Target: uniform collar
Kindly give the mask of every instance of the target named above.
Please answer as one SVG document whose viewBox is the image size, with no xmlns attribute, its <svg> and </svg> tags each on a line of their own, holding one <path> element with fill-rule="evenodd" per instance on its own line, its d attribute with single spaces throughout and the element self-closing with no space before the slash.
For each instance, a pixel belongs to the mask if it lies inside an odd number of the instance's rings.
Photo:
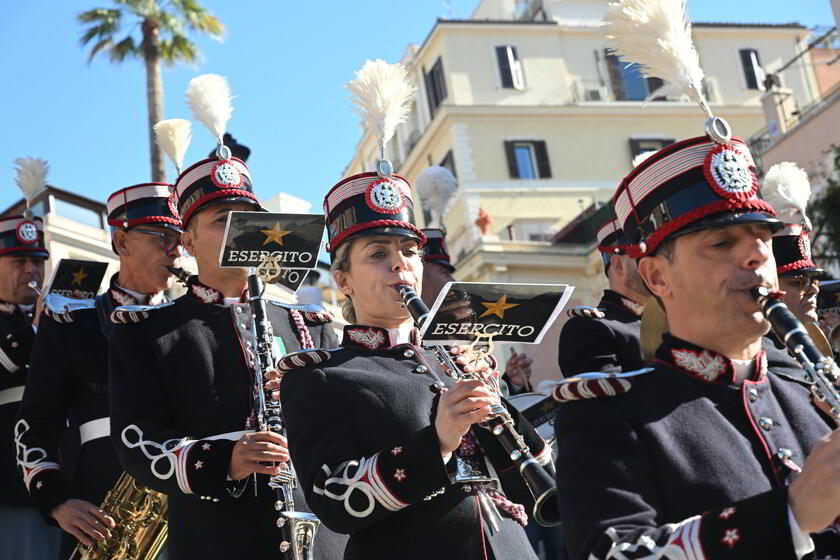
<svg viewBox="0 0 840 560">
<path fill-rule="evenodd" d="M 645 309 L 645 305 L 623 295 L 613 290 L 605 289 L 602 298 L 602 303 L 607 303 L 619 307 L 637 317 L 641 317 Z"/>
<path fill-rule="evenodd" d="M 351 347 L 362 348 L 370 350 L 387 349 L 400 344 L 408 343 L 418 345 L 419 343 L 416 328 L 406 329 L 387 329 L 379 327 L 366 326 L 362 325 L 346 325 L 343 330 L 342 347 Z"/>
<path fill-rule="evenodd" d="M 215 289 L 200 282 L 197 275 L 191 277 L 188 281 L 188 293 L 200 302 L 210 304 L 217 304 L 228 305 L 223 293 Z M 239 303 L 246 302 L 247 288 L 239 298 Z"/>
<path fill-rule="evenodd" d="M 666 332 L 663 336 L 663 342 L 656 352 L 656 360 L 665 363 L 686 374 L 706 382 L 722 384 L 740 384 L 736 371 L 735 363 L 730 359 L 713 351 L 705 349 L 677 338 Z M 767 370 L 767 360 L 764 350 L 760 350 L 754 359 L 756 364 L 755 371 L 750 375 L 749 380 L 760 382 L 766 378 Z"/>
<path fill-rule="evenodd" d="M 18 304 L 1 300 L 0 301 L 0 315 L 14 315 L 20 311 Z"/>
</svg>

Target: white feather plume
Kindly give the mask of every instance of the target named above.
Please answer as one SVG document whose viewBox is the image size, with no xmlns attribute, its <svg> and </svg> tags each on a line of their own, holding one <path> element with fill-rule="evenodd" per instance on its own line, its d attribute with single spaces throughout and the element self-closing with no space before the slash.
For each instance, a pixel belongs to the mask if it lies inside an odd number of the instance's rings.
<svg viewBox="0 0 840 560">
<path fill-rule="evenodd" d="M 635 168 L 655 154 L 658 151 L 654 150 L 646 151 L 641 153 L 634 158 L 631 165 Z"/>
<path fill-rule="evenodd" d="M 626 63 L 638 63 L 642 73 L 648 77 L 658 77 L 667 83 L 660 90 L 651 93 L 650 97 L 672 93 L 685 94 L 693 101 L 699 103 L 706 113 L 711 116 L 702 89 L 704 74 L 699 63 L 699 56 L 691 37 L 691 27 L 686 18 L 685 0 L 622 0 L 610 4 L 606 14 L 606 33 L 614 51 Z"/>
<path fill-rule="evenodd" d="M 382 60 L 367 60 L 360 70 L 356 71 L 354 79 L 346 85 L 351 94 L 351 101 L 355 105 L 354 110 L 360 117 L 365 128 L 377 138 L 381 150 L 391 138 L 397 126 L 406 120 L 416 88 L 408 82 L 406 69 L 400 64 L 389 64 Z"/>
<path fill-rule="evenodd" d="M 233 111 L 231 90 L 226 77 L 214 74 L 204 74 L 191 79 L 186 92 L 187 102 L 191 109 L 195 118 L 207 127 L 216 138 L 220 145 Z"/>
<path fill-rule="evenodd" d="M 449 169 L 441 166 L 432 166 L 425 169 L 416 177 L 415 185 L 423 207 L 431 212 L 433 221 L 437 220 L 437 225 L 442 226 L 444 214 L 457 188 L 457 183 L 456 179 Z"/>
<path fill-rule="evenodd" d="M 166 153 L 175 166 L 178 174 L 180 175 L 186 151 L 191 142 L 192 131 L 191 128 L 191 122 L 185 119 L 169 119 L 158 122 L 153 126 L 157 143 Z"/>
<path fill-rule="evenodd" d="M 811 187 L 807 173 L 792 162 L 781 162 L 771 167 L 766 174 L 761 192 L 762 196 L 775 210 L 779 219 L 789 224 L 801 224 L 807 231 L 811 231 L 811 223 L 806 214 L 806 209 L 811 191 Z"/>
<path fill-rule="evenodd" d="M 16 183 L 23 194 L 28 207 L 33 199 L 41 192 L 46 189 L 46 177 L 49 170 L 49 166 L 46 160 L 38 158 L 24 157 L 14 159 L 16 170 Z"/>
</svg>

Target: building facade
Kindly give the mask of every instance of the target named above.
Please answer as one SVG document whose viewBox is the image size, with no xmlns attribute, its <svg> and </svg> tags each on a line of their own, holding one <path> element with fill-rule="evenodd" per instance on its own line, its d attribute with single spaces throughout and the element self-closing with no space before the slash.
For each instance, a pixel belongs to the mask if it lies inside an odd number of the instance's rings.
<svg viewBox="0 0 840 560">
<path fill-rule="evenodd" d="M 408 122 L 400 126 L 385 151 L 399 173 L 412 181 L 428 165 L 444 165 L 456 174 L 459 185 L 443 221 L 460 280 L 471 281 L 572 283 L 578 287 L 570 304 L 595 303 L 606 282 L 593 244 L 551 243 L 557 232 L 593 203 L 608 201 L 622 177 L 631 170 L 634 156 L 701 133 L 703 117 L 695 104 L 679 97 L 644 101 L 662 82 L 647 80 L 608 51 L 602 25 L 608 0 L 546 0 L 540 1 L 482 0 L 468 20 L 438 20 L 421 45 L 408 46 L 402 60 L 418 89 Z M 706 93 L 714 112 L 728 120 L 738 136 L 747 137 L 766 125 L 762 105 L 764 78 L 807 46 L 808 30 L 797 24 L 786 25 L 694 23 L 693 34 L 706 75 Z M 805 65 L 780 76 L 801 107 L 819 97 L 813 69 Z M 373 138 L 362 136 L 344 175 L 371 170 L 378 156 Z M 530 348 L 542 377 L 556 377 L 556 349 L 550 336 L 542 348 Z M 485 234 L 476 223 L 481 210 L 484 216 Z"/>
</svg>

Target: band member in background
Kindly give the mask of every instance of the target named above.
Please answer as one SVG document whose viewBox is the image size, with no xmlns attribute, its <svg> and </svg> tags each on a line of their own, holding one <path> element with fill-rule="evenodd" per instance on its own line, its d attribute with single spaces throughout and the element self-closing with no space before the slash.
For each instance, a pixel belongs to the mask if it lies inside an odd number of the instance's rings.
<svg viewBox="0 0 840 560">
<path fill-rule="evenodd" d="M 446 241 L 446 231 L 438 228 L 428 228 L 422 230 L 427 240 L 423 250 L 423 278 L 421 299 L 431 308 L 440 292 L 447 283 L 455 281 L 454 273 L 457 268 L 452 264 Z M 506 384 L 510 395 L 533 391 L 530 383 L 532 359 L 524 353 L 518 353 L 514 350 L 508 359 L 502 379 Z"/>
<path fill-rule="evenodd" d="M 641 368 L 644 361 L 640 339 L 641 317 L 650 294 L 641 280 L 635 260 L 626 255 L 626 241 L 610 207 L 601 208 L 601 221 L 597 232 L 598 248 L 602 256 L 605 273 L 609 281 L 609 289 L 605 290 L 596 310 L 576 308 L 573 316 L 563 326 L 559 340 L 558 359 L 562 374 L 567 377 L 586 372 L 598 371 L 609 372 L 631 371 Z"/>
<path fill-rule="evenodd" d="M 774 257 L 776 262 L 780 290 L 786 293 L 781 298 L 787 306 L 804 325 L 816 325 L 819 320 L 817 313 L 817 302 L 820 289 L 820 281 L 830 277 L 825 270 L 818 268 L 812 260 L 810 239 L 811 223 L 806 213 L 806 206 L 810 196 L 811 188 L 807 174 L 793 163 L 785 162 L 772 166 L 766 173 L 761 193 L 785 223 L 785 227 L 774 234 L 772 244 Z M 784 346 L 771 334 L 779 348 Z"/>
<path fill-rule="evenodd" d="M 66 532 L 62 545 L 63 557 L 69 556 L 78 541 L 90 545 L 105 538 L 114 524 L 113 519 L 100 510 L 99 506 L 122 472 L 109 437 L 108 398 L 108 339 L 112 326 L 109 317 L 114 307 L 129 304 L 156 304 L 165 301 L 163 291 L 171 286 L 173 278 L 166 266 L 174 265 L 180 254 L 180 221 L 169 207 L 169 184 L 148 183 L 116 191 L 108 200 L 108 222 L 112 229 L 112 245 L 120 260 L 120 271 L 112 277 L 109 289 L 94 300 L 74 300 L 74 310 L 68 312 L 61 304 L 61 296 L 48 296 L 35 340 L 26 388 L 14 430 L 19 471 L 33 500 L 44 516 L 56 523 Z M 59 447 L 66 430 L 78 431 L 81 447 L 77 456 L 71 459 L 60 455 Z"/>
<path fill-rule="evenodd" d="M 220 267 L 219 258 L 229 211 L 262 210 L 253 191 L 250 172 L 243 161 L 231 157 L 203 159 L 181 172 L 175 186 L 178 210 L 184 221 L 183 247 L 196 259 L 199 274 L 189 279 L 187 293 L 169 304 L 148 310 L 147 316 L 126 313 L 126 318 L 137 323 L 116 326 L 111 347 L 111 438 L 124 469 L 144 485 L 169 495 L 168 559 L 280 558 L 281 533 L 276 523 L 275 498 L 266 475 L 278 474 L 288 456 L 286 439 L 275 432 L 255 432 L 253 401 L 256 340 L 252 332 L 253 315 L 247 300 L 247 269 Z M 290 305 L 269 301 L 266 314 L 273 327 L 276 355 L 315 346 L 332 347 L 337 344 L 328 314 L 319 307 L 306 307 L 299 311 Z M 321 529 L 316 537 L 315 558 L 329 560 L 341 558 L 344 538 Z M 189 87 L 214 88 L 213 75 L 195 77 Z M 295 509 L 306 509 L 303 500 L 298 496 Z"/>
<path fill-rule="evenodd" d="M 23 396 L 38 319 L 36 312 L 37 291 L 28 286 L 33 281 L 39 290 L 43 287 L 45 261 L 50 256 L 44 244 L 43 224 L 41 218 L 23 215 L 0 218 L 0 431 L 0 530 L 0 558 L 54 558 L 58 555 L 59 533 L 45 523 L 35 508 L 17 471 L 13 428 L 18 407 Z M 32 168 L 33 160 L 19 160 L 18 182 L 27 185 L 25 177 L 32 177 L 26 170 Z M 38 180 L 35 191 L 42 186 L 44 180 Z M 46 166 L 44 162 L 43 171 L 45 180 Z"/>
</svg>

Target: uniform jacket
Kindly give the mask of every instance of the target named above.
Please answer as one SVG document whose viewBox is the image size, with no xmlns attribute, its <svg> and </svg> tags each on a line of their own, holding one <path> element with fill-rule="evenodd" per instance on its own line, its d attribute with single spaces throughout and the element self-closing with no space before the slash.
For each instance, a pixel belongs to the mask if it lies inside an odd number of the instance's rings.
<svg viewBox="0 0 840 560">
<path fill-rule="evenodd" d="M 486 539 L 473 488 L 450 484 L 434 425 L 437 397 L 441 387 L 453 385 L 431 353 L 413 344 L 391 345 L 388 331 L 374 327 L 347 326 L 341 348 L 302 356 L 297 362 L 311 364 L 284 375 L 280 397 L 288 427 L 291 455 L 309 504 L 325 525 L 336 531 L 350 534 L 345 559 L 376 559 L 383 558 L 468 560 L 490 558 L 501 560 L 535 558 L 522 528 L 503 511 L 502 531 Z M 533 499 L 498 442 L 483 428 L 472 429 L 482 450 L 492 463 L 508 498 L 531 514 Z M 550 449 L 514 408 L 515 424 L 541 465 L 550 462 Z"/>
<path fill-rule="evenodd" d="M 559 454 L 557 458 L 560 507 L 572 560 L 617 558 L 722 559 L 767 558 L 796 559 L 788 519 L 787 487 L 820 437 L 831 431 L 827 419 L 814 407 L 802 375 L 783 354 L 761 351 L 757 357 L 755 374 L 740 385 L 734 383 L 734 367 L 727 358 L 666 335 L 651 365 L 655 371 L 633 378 L 631 390 L 619 396 L 566 403 L 559 411 L 555 423 Z M 826 546 L 836 555 L 840 541 L 831 535 L 817 547 Z"/>
<path fill-rule="evenodd" d="M 251 333 L 252 315 L 247 303 L 224 306 L 221 293 L 193 281 L 185 295 L 171 303 L 144 312 L 124 314 L 118 309 L 114 315 L 136 323 L 116 326 L 112 341 L 111 364 L 111 436 L 124 469 L 142 484 L 169 495 L 169 525 L 168 552 L 170 560 L 277 557 L 280 540 L 274 497 L 268 486 L 268 477 L 259 475 L 255 489 L 252 476 L 241 482 L 227 480 L 233 445 L 246 430 L 253 431 L 253 369 L 255 340 Z M 337 342 L 326 312 L 299 312 L 292 306 L 267 303 L 267 312 L 280 353 L 299 350 L 303 346 L 331 346 Z M 341 557 L 342 539 L 323 530 L 316 540 L 316 558 L 328 560 Z M 303 499 L 297 499 L 298 509 L 305 510 Z M 304 310 L 323 309 L 307 305 Z"/>
<path fill-rule="evenodd" d="M 113 487 L 122 471 L 108 436 L 108 341 L 102 327 L 108 328 L 106 308 L 101 315 L 94 300 L 72 300 L 73 310 L 51 308 L 49 296 L 35 339 L 26 388 L 14 429 L 17 444 L 19 473 L 35 503 L 45 518 L 51 523 L 50 513 L 54 508 L 70 498 L 80 498 L 100 506 L 108 491 Z M 112 287 L 97 301 L 109 309 L 115 305 L 137 302 L 134 297 L 118 288 L 112 278 Z"/>
<path fill-rule="evenodd" d="M 563 326 L 559 340 L 558 362 L 564 377 L 570 377 L 580 373 L 597 371 L 612 372 L 633 371 L 643 367 L 644 362 L 640 340 L 640 328 L 642 308 L 639 304 L 611 290 L 605 290 L 598 307 L 604 314 L 604 318 L 571 317 Z"/>
<path fill-rule="evenodd" d="M 25 313 L 17 304 L 0 301 L 0 431 L 0 499 L 0 505 L 18 507 L 31 506 L 32 502 L 18 473 L 16 463 L 16 449 L 13 432 L 16 416 L 24 391 L 35 332 L 32 326 L 32 312 Z"/>
</svg>

